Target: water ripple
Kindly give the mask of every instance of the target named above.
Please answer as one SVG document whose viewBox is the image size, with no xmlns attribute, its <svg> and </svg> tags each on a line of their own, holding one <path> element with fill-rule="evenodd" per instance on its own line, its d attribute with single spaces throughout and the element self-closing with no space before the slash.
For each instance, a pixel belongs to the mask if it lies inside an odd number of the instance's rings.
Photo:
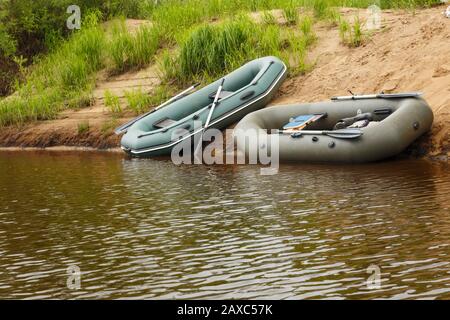
<svg viewBox="0 0 450 320">
<path fill-rule="evenodd" d="M 335 299 L 358 298 L 421 299 L 450 298 L 450 217 L 449 212 L 450 172 L 447 164 L 434 164 L 423 161 L 396 161 L 359 166 L 283 165 L 276 176 L 260 176 L 258 166 L 176 166 L 165 160 L 132 160 L 109 154 L 47 153 L 1 153 L 0 161 L 0 298 L 40 299 L 69 298 L 230 299 Z M 81 289 L 74 290 L 67 288 L 67 268 L 74 265 L 81 269 Z M 368 288 L 369 266 L 377 266 L 381 273 L 381 287 Z"/>
</svg>

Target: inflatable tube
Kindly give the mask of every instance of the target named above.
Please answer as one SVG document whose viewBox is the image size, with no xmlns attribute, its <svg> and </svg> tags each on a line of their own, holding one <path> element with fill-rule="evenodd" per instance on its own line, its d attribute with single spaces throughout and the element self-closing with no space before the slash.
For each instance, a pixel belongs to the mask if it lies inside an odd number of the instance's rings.
<svg viewBox="0 0 450 320">
<path fill-rule="evenodd" d="M 121 140 L 121 148 L 130 155 L 141 157 L 164 155 L 169 155 L 175 145 L 191 137 L 202 130 L 202 126 L 196 126 L 194 122 L 205 124 L 216 92 L 223 78 L 140 119 L 131 126 Z M 263 107 L 268 103 L 285 78 L 287 69 L 284 63 L 277 58 L 271 56 L 254 60 L 248 63 L 224 77 L 225 81 L 220 97 L 219 104 L 215 107 L 210 121 L 209 128 L 223 129 L 229 125 L 238 121 L 247 114 Z M 174 138 L 181 129 L 183 133 L 182 137 Z"/>
<path fill-rule="evenodd" d="M 272 141 L 268 135 L 276 133 L 279 137 L 279 153 L 280 161 L 361 163 L 385 159 L 399 154 L 416 139 L 430 129 L 433 121 L 433 114 L 427 103 L 421 98 L 413 95 L 399 98 L 393 95 L 389 98 L 380 98 L 372 96 L 366 99 L 362 96 L 357 99 L 336 99 L 323 102 L 275 106 L 254 112 L 243 118 L 234 129 L 234 136 L 238 149 L 249 156 L 250 145 L 245 142 L 247 130 L 263 129 L 258 131 L 258 146 L 266 147 L 267 142 Z M 332 130 L 340 120 L 369 112 L 372 118 L 369 125 L 360 129 L 361 134 L 358 138 L 345 139 L 330 137 L 320 130 Z M 270 129 L 280 129 L 292 118 L 304 114 L 317 114 L 326 112 L 326 116 L 308 126 L 307 130 L 317 130 L 317 134 L 308 135 L 280 134 Z M 268 148 L 271 153 L 271 147 L 269 142 Z"/>
</svg>

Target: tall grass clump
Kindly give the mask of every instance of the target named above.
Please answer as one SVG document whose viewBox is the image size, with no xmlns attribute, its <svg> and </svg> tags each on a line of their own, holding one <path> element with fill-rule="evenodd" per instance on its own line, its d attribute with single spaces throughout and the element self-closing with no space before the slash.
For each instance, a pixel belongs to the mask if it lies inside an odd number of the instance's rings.
<svg viewBox="0 0 450 320">
<path fill-rule="evenodd" d="M 124 21 L 118 21 L 113 24 L 112 28 L 112 32 L 111 39 L 108 46 L 108 52 L 111 59 L 114 71 L 119 72 L 125 70 L 127 65 L 126 64 L 128 56 L 127 57 L 128 53 L 131 49 L 132 43 L 132 36 L 129 34 Z"/>
<path fill-rule="evenodd" d="M 104 104 L 113 115 L 118 115 L 122 113 L 122 108 L 121 106 L 119 97 L 108 90 L 105 90 L 104 95 Z"/>
<path fill-rule="evenodd" d="M 314 16 L 319 19 L 324 18 L 325 18 L 328 12 L 329 2 L 330 1 L 324 0 L 314 0 L 312 4 L 313 12 L 314 12 Z"/>
<path fill-rule="evenodd" d="M 129 69 L 143 67 L 152 61 L 159 46 L 160 35 L 156 28 L 146 25 L 142 26 L 133 34 L 128 31 L 124 21 L 116 21 L 113 25 L 111 39 L 108 46 L 109 55 L 112 62 L 112 68 L 114 72 L 122 72 Z"/>
<path fill-rule="evenodd" d="M 341 19 L 339 26 L 339 32 L 342 43 L 350 47 L 358 47 L 363 43 L 364 39 L 364 35 L 362 29 L 362 25 L 361 21 L 359 17 L 355 17 L 353 23 L 351 24 L 347 21 L 345 19 Z"/>
<path fill-rule="evenodd" d="M 267 10 L 262 12 L 262 22 L 267 25 L 273 25 L 277 24 L 277 22 L 276 18 L 272 12 Z"/>
<path fill-rule="evenodd" d="M 299 27 L 305 40 L 307 46 L 311 45 L 316 40 L 316 36 L 314 33 L 312 28 L 313 24 L 312 18 L 308 16 L 304 16 L 301 20 Z"/>
<path fill-rule="evenodd" d="M 309 45 L 308 38 L 304 36 L 300 36 L 290 33 L 287 39 L 287 43 L 290 49 L 282 53 L 284 60 L 288 62 L 291 77 L 299 74 L 303 74 L 310 69 L 310 65 L 306 61 L 307 54 L 307 50 Z"/>
<path fill-rule="evenodd" d="M 289 5 L 283 8 L 283 16 L 285 20 L 288 25 L 295 25 L 297 24 L 299 20 L 299 16 L 297 8 L 294 5 L 290 4 Z"/>
<path fill-rule="evenodd" d="M 202 24 L 190 34 L 180 45 L 179 53 L 171 57 L 167 53 L 160 63 L 166 82 L 175 83 L 181 86 L 196 81 L 211 80 L 226 74 L 239 67 L 248 61 L 262 56 L 273 55 L 283 58 L 286 62 L 295 61 L 289 65 L 293 66 L 297 63 L 304 64 L 305 50 L 312 41 L 313 35 L 310 27 L 305 27 L 305 33 L 295 30 L 285 30 L 278 25 L 268 25 L 255 23 L 245 16 L 241 16 L 233 20 L 229 20 L 217 25 Z M 306 24 L 312 21 L 307 20 Z M 291 56 L 296 56 L 292 60 Z"/>
<path fill-rule="evenodd" d="M 165 41 L 174 44 L 175 42 L 175 35 L 181 31 L 194 25 L 202 22 L 209 17 L 207 7 L 208 9 L 208 3 L 197 0 L 180 1 L 174 0 L 166 0 L 161 3 L 153 12 L 150 19 L 154 23 L 156 28 L 161 31 Z"/>
<path fill-rule="evenodd" d="M 169 99 L 173 94 L 173 90 L 169 86 L 165 85 L 159 85 L 149 94 L 145 92 L 140 89 L 125 91 L 125 96 L 127 103 L 127 107 L 132 110 L 136 114 L 140 114 L 147 111 L 152 107 L 154 107 Z"/>
<path fill-rule="evenodd" d="M 252 52 L 250 44 L 252 37 L 252 31 L 256 31 L 256 25 L 246 19 L 242 18 L 237 21 L 230 22 L 219 26 L 204 25 L 194 31 L 191 35 L 181 46 L 178 62 L 180 69 L 180 76 L 185 80 L 203 76 L 216 76 L 226 71 L 230 71 L 245 60 L 248 56 L 252 56 Z"/>
<path fill-rule="evenodd" d="M 136 89 L 138 90 L 125 91 L 125 97 L 127 102 L 128 108 L 132 110 L 135 114 L 139 114 L 147 110 L 150 101 L 149 96 L 148 94 L 144 92 L 140 89 Z"/>
</svg>

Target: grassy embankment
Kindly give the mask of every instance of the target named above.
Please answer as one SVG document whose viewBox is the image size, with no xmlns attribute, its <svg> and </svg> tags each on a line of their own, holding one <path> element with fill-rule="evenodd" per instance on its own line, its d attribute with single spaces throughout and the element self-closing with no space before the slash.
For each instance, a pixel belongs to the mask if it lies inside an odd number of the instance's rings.
<svg viewBox="0 0 450 320">
<path fill-rule="evenodd" d="M 263 1 L 221 0 L 198 0 L 180 1 L 170 0 L 156 6 L 147 6 L 139 14 L 148 18 L 152 23 L 141 27 L 131 35 L 120 18 L 114 23 L 111 32 L 105 32 L 99 23 L 98 15 L 92 13 L 83 18 L 82 30 L 76 32 L 28 69 L 24 80 L 18 85 L 14 94 L 0 101 L 0 127 L 24 123 L 30 121 L 54 118 L 61 110 L 86 106 L 92 103 L 92 90 L 95 84 L 96 72 L 106 67 L 112 75 L 143 67 L 155 61 L 159 66 L 162 83 L 151 96 L 141 91 L 126 92 L 127 107 L 136 113 L 140 113 L 157 104 L 179 88 L 198 81 L 206 83 L 229 72 L 249 60 L 266 55 L 276 55 L 288 64 L 291 75 L 303 73 L 312 67 L 305 60 L 308 48 L 315 40 L 313 26 L 316 21 L 323 20 L 339 26 L 342 42 L 350 46 L 359 46 L 362 40 L 361 21 L 357 18 L 352 25 L 341 18 L 334 6 L 366 7 L 373 1 L 365 0 L 267 0 Z M 381 1 L 381 7 L 412 7 L 428 5 L 436 0 L 404 0 L 400 1 Z M 105 104 L 113 114 L 120 114 L 124 108 L 113 94 L 105 92 Z M 262 11 L 262 23 L 256 23 L 245 14 L 252 11 Z M 281 8 L 285 22 L 280 24 L 270 11 Z M 87 130 L 82 124 L 80 130 Z M 307 9 L 299 11 L 300 6 Z"/>
</svg>

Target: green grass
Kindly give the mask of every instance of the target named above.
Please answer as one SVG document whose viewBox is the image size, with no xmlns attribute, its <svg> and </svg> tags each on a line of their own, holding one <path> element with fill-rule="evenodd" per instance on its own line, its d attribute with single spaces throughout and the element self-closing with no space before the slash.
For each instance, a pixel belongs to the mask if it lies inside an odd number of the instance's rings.
<svg viewBox="0 0 450 320">
<path fill-rule="evenodd" d="M 309 17 L 302 20 L 300 30 L 286 30 L 278 25 L 257 24 L 243 15 L 235 19 L 231 19 L 216 25 L 205 24 L 192 31 L 189 36 L 182 42 L 178 53 L 171 57 L 166 54 L 163 58 L 161 64 L 165 78 L 168 82 L 183 86 L 196 81 L 208 82 L 230 72 L 248 61 L 262 56 L 273 55 L 283 58 L 290 66 L 292 70 L 297 70 L 297 73 L 306 70 L 305 56 L 307 48 L 313 41 L 315 37 L 312 32 L 312 21 Z"/>
<path fill-rule="evenodd" d="M 360 19 L 357 15 L 354 19 L 353 23 L 350 23 L 344 19 L 341 19 L 339 23 L 339 32 L 340 38 L 342 43 L 350 47 L 359 47 L 363 43 L 364 39 L 364 34 L 362 30 L 362 24 Z"/>
<path fill-rule="evenodd" d="M 212 22 L 218 19 L 233 17 L 245 12 L 263 11 L 262 20 L 268 24 L 272 24 L 276 23 L 275 18 L 267 11 L 275 9 L 283 9 L 283 14 L 288 23 L 295 24 L 296 20 L 295 16 L 295 8 L 303 7 L 312 11 L 317 20 L 328 20 L 336 24 L 336 12 L 335 7 L 351 7 L 366 8 L 375 2 L 372 0 L 229 0 L 225 1 L 221 0 L 166 0 L 153 7 L 151 11 L 147 11 L 147 17 L 153 22 L 156 29 L 160 31 L 162 40 L 167 45 L 175 45 L 179 36 L 194 26 L 207 22 Z M 394 8 L 427 7 L 439 3 L 440 0 L 382 0 L 380 4 L 383 9 L 390 8 Z"/>
<path fill-rule="evenodd" d="M 317 18 L 325 18 L 328 12 L 329 5 L 329 1 L 323 0 L 314 0 L 313 3 L 312 7 L 314 12 L 314 16 Z"/>
<path fill-rule="evenodd" d="M 163 84 L 158 86 L 149 94 L 148 99 L 148 103 L 149 107 L 155 107 L 168 100 L 168 99 L 176 94 L 175 89 L 176 88 Z"/>
<path fill-rule="evenodd" d="M 288 5 L 288 6 L 283 8 L 283 16 L 285 20 L 288 25 L 295 25 L 298 23 L 299 19 L 298 8 L 293 5 Z"/>
<path fill-rule="evenodd" d="M 277 24 L 277 22 L 276 18 L 272 12 L 270 11 L 263 11 L 261 16 L 262 18 L 262 22 L 267 25 L 273 25 Z"/>
<path fill-rule="evenodd" d="M 19 124 L 29 121 L 41 120 L 54 118 L 61 110 L 72 107 L 81 107 L 91 103 L 90 93 L 93 87 L 94 75 L 102 66 L 102 49 L 104 45 L 105 37 L 103 32 L 98 26 L 88 26 L 77 32 L 68 40 L 63 42 L 59 48 L 42 58 L 33 66 L 29 69 L 24 82 L 18 85 L 15 94 L 0 101 L 0 126 Z"/>
<path fill-rule="evenodd" d="M 312 19 L 308 16 L 304 16 L 301 20 L 301 21 L 299 26 L 307 45 L 311 45 L 316 39 L 316 37 L 313 31 L 313 23 Z"/>
<path fill-rule="evenodd" d="M 113 115 L 120 115 L 122 112 L 122 108 L 121 106 L 119 97 L 115 95 L 108 90 L 105 90 L 104 95 L 104 104 Z"/>
<path fill-rule="evenodd" d="M 124 20 L 120 20 L 113 23 L 111 38 L 108 45 L 108 50 L 110 58 L 112 62 L 112 71 L 116 73 L 122 72 L 134 68 L 140 68 L 150 63 L 154 59 L 156 51 L 159 47 L 160 36 L 156 28 L 146 25 L 139 27 L 135 34 L 130 33 L 127 29 Z"/>
<path fill-rule="evenodd" d="M 140 114 L 148 111 L 151 107 L 155 107 L 159 105 L 170 98 L 173 94 L 173 90 L 169 87 L 165 85 L 159 85 L 150 93 L 143 92 L 141 89 L 131 90 L 125 92 L 125 96 L 127 103 L 127 107 L 132 110 L 136 114 Z"/>
<path fill-rule="evenodd" d="M 125 91 L 125 96 L 127 103 L 128 108 L 132 110 L 135 114 L 139 114 L 145 112 L 143 111 L 147 111 L 149 104 L 149 95 L 141 90 L 142 89 L 136 89 L 138 90 Z"/>
</svg>

